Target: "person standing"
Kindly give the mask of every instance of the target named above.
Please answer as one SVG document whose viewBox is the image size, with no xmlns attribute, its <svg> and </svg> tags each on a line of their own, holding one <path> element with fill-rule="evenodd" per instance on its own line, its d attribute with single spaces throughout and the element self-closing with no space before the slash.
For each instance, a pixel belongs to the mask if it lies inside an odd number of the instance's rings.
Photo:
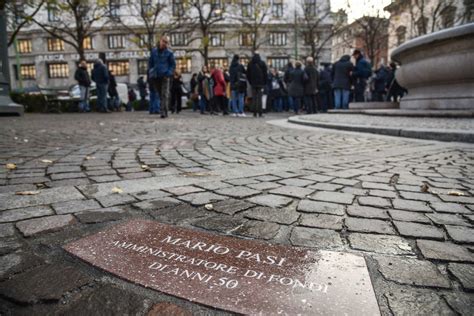
<svg viewBox="0 0 474 316">
<path fill-rule="evenodd" d="M 371 77 L 372 73 L 371 66 L 369 62 L 364 57 L 361 50 L 355 49 L 352 56 L 356 59 L 356 64 L 352 74 L 354 81 L 354 86 L 355 102 L 364 102 L 365 98 L 364 96 L 367 85 L 367 79 Z"/>
<path fill-rule="evenodd" d="M 191 91 L 190 96 L 192 103 L 192 108 L 193 112 L 197 112 L 196 111 L 199 106 L 199 98 L 198 85 L 197 74 L 195 73 L 193 73 L 190 82 L 190 87 Z"/>
<path fill-rule="evenodd" d="M 267 85 L 268 73 L 266 64 L 262 61 L 260 55 L 257 53 L 255 53 L 252 58 L 248 65 L 247 70 L 247 77 L 252 89 L 252 100 L 254 111 L 253 117 L 257 116 L 262 117 L 263 113 L 262 104 L 263 92 L 263 88 Z"/>
<path fill-rule="evenodd" d="M 291 62 L 289 62 L 286 67 L 283 78 L 283 81 L 285 85 L 285 88 L 287 91 L 290 84 L 290 74 L 294 69 L 293 63 Z M 285 105 L 285 111 L 289 111 L 294 110 L 294 101 L 292 97 L 287 93 Z"/>
<path fill-rule="evenodd" d="M 304 86 L 304 97 L 306 109 L 308 114 L 317 114 L 318 103 L 317 96 L 318 92 L 319 80 L 319 74 L 314 64 L 314 59 L 311 57 L 307 57 L 306 62 L 306 66 L 304 70 L 306 74 L 307 80 Z"/>
<path fill-rule="evenodd" d="M 96 83 L 97 93 L 97 106 L 99 111 L 105 113 L 110 112 L 107 107 L 107 94 L 109 79 L 109 75 L 108 71 L 106 67 L 101 59 L 97 59 L 94 64 L 94 67 L 92 71 L 92 80 Z"/>
<path fill-rule="evenodd" d="M 247 81 L 246 72 L 244 66 L 240 62 L 240 58 L 238 55 L 234 55 L 231 63 L 230 70 L 230 81 L 231 97 L 233 116 L 245 116 L 244 109 L 244 103 L 245 93 L 247 86 Z"/>
<path fill-rule="evenodd" d="M 388 73 L 387 79 L 387 83 L 386 87 L 387 91 L 387 101 L 395 102 L 399 102 L 402 97 L 409 92 L 404 88 L 399 85 L 395 77 L 397 68 L 397 64 L 391 61 L 390 65 L 390 69 Z"/>
<path fill-rule="evenodd" d="M 109 78 L 108 93 L 110 97 L 110 105 L 109 103 L 110 108 L 111 108 L 116 111 L 120 111 L 120 101 L 121 103 L 117 89 L 117 85 L 115 77 L 112 71 L 110 69 L 109 71 Z"/>
<path fill-rule="evenodd" d="M 333 83 L 334 93 L 335 109 L 348 109 L 350 91 L 351 83 L 351 73 L 354 66 L 350 60 L 350 55 L 343 55 L 340 60 L 335 63 L 333 67 L 333 76 L 334 80 Z"/>
<path fill-rule="evenodd" d="M 168 47 L 169 45 L 169 38 L 165 35 L 161 37 L 158 47 L 153 47 L 149 60 L 149 73 L 154 86 L 155 90 L 159 95 L 160 99 L 160 106 L 161 118 L 165 118 L 168 116 L 168 112 L 170 99 L 170 91 L 171 81 L 176 65 L 174 54 Z"/>
<path fill-rule="evenodd" d="M 210 113 L 213 114 L 215 110 L 217 112 L 220 108 L 224 115 L 229 115 L 227 110 L 228 106 L 225 101 L 226 88 L 226 84 L 223 72 L 219 65 L 215 65 L 211 73 L 212 78 L 214 83 L 213 92 L 214 96 L 212 106 L 215 109 Z"/>
<path fill-rule="evenodd" d="M 183 85 L 183 82 L 181 74 L 179 70 L 175 70 L 172 82 L 171 89 L 171 103 L 170 105 L 171 109 L 171 113 L 175 113 L 178 114 L 180 113 L 182 108 L 181 105 L 181 101 Z"/>
<path fill-rule="evenodd" d="M 283 85 L 282 81 L 279 76 L 278 72 L 275 68 L 271 68 L 269 78 L 269 82 L 268 86 L 270 102 L 273 111 L 278 112 L 282 112 L 283 110 Z"/>
<path fill-rule="evenodd" d="M 139 91 L 140 99 L 140 108 L 145 110 L 146 106 L 147 86 L 147 84 L 145 81 L 143 76 L 140 76 L 137 81 L 137 86 Z"/>
<path fill-rule="evenodd" d="M 321 108 L 320 106 L 320 111 L 324 113 L 326 113 L 331 104 L 331 98 L 330 98 L 332 86 L 332 82 L 331 71 L 329 70 L 329 66 L 328 64 L 324 64 L 323 68 L 320 72 L 319 93 L 319 97 Z"/>
<path fill-rule="evenodd" d="M 89 74 L 87 70 L 87 64 L 85 60 L 81 60 L 75 73 L 74 78 L 78 83 L 80 91 L 80 95 L 79 110 L 81 112 L 90 112 L 89 100 L 89 96 L 91 81 Z"/>
<path fill-rule="evenodd" d="M 388 77 L 389 74 L 387 69 L 384 64 L 380 64 L 380 68 L 375 71 L 374 86 L 373 100 L 379 102 L 384 102 L 386 98 L 386 94 L 387 90 L 386 89 Z"/>
<path fill-rule="evenodd" d="M 202 65 L 201 71 L 198 75 L 197 79 L 198 81 L 198 85 L 200 112 L 203 116 L 204 115 L 207 108 L 209 107 L 212 95 L 210 87 L 210 74 L 206 65 Z"/>
<path fill-rule="evenodd" d="M 302 68 L 302 63 L 299 61 L 295 61 L 295 68 L 289 73 L 290 79 L 290 84 L 288 90 L 289 95 L 293 98 L 294 102 L 294 114 L 298 114 L 303 101 L 304 93 L 304 86 L 307 79 L 305 72 Z"/>
</svg>

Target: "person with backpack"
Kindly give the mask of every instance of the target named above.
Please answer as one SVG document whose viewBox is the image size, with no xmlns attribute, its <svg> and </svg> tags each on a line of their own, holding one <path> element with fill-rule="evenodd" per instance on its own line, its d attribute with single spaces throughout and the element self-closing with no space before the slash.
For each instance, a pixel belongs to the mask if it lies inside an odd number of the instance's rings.
<svg viewBox="0 0 474 316">
<path fill-rule="evenodd" d="M 319 82 L 319 74 L 314 64 L 314 59 L 311 57 L 307 57 L 306 62 L 306 66 L 304 70 L 307 78 L 307 80 L 304 84 L 304 98 L 307 114 L 316 114 L 318 107 L 318 102 L 317 98 Z"/>
<path fill-rule="evenodd" d="M 371 65 L 365 58 L 362 53 L 361 49 L 355 49 L 352 55 L 356 59 L 356 64 L 354 69 L 352 73 L 352 76 L 354 80 L 354 88 L 355 102 L 364 102 L 365 100 L 364 96 L 367 85 L 367 79 L 371 77 L 372 73 Z"/>
<path fill-rule="evenodd" d="M 234 55 L 231 63 L 230 70 L 230 79 L 231 99 L 233 116 L 245 117 L 244 108 L 245 92 L 247 88 L 247 80 L 245 67 L 240 63 L 240 59 L 239 55 Z"/>
<path fill-rule="evenodd" d="M 263 114 L 262 102 L 263 94 L 263 88 L 266 86 L 268 77 L 268 72 L 266 64 L 262 60 L 259 54 L 255 53 L 252 58 L 248 65 L 247 70 L 247 77 L 250 84 L 252 88 L 252 100 L 254 112 L 253 116 L 257 118 L 257 115 L 262 118 Z"/>
<path fill-rule="evenodd" d="M 89 92 L 91 84 L 91 80 L 89 74 L 87 70 L 87 64 L 85 60 L 81 60 L 75 73 L 74 78 L 78 83 L 80 91 L 80 95 L 79 110 L 81 112 L 90 112 L 89 99 Z"/>
</svg>

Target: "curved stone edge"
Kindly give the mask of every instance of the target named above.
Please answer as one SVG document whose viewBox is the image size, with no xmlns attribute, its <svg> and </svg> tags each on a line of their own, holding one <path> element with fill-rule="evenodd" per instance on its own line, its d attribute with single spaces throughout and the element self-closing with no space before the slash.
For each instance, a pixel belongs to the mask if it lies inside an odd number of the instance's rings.
<svg viewBox="0 0 474 316">
<path fill-rule="evenodd" d="M 290 123 L 308 126 L 346 131 L 369 133 L 383 135 L 431 140 L 451 142 L 457 142 L 474 143 L 474 133 L 457 130 L 448 131 L 444 130 L 428 129 L 418 129 L 414 128 L 408 129 L 404 129 L 385 127 L 366 126 L 362 125 L 339 124 L 311 121 L 302 119 L 301 116 L 293 116 L 286 120 Z"/>
</svg>

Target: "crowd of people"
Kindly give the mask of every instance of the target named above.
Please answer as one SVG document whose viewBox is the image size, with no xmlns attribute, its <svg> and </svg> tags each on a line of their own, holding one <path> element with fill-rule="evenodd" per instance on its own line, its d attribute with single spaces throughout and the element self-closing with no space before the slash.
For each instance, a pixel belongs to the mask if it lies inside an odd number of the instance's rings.
<svg viewBox="0 0 474 316">
<path fill-rule="evenodd" d="M 193 74 L 190 83 L 190 93 L 186 89 L 180 72 L 176 67 L 175 57 L 169 46 L 169 38 L 163 35 L 158 45 L 151 50 L 148 66 L 148 74 L 146 79 L 142 76 L 138 79 L 137 84 L 141 108 L 148 106 L 149 114 L 158 114 L 163 118 L 168 117 L 168 113 L 180 113 L 182 96 L 186 94 L 190 98 L 193 111 L 198 111 L 202 114 L 219 115 L 246 116 L 245 106 L 249 105 L 254 117 L 262 117 L 265 111 L 292 111 L 297 114 L 303 111 L 309 114 L 325 112 L 329 109 L 348 109 L 351 99 L 355 102 L 376 101 L 398 101 L 407 91 L 399 86 L 395 78 L 396 64 L 392 63 L 388 67 L 383 64 L 374 72 L 360 49 L 355 49 L 352 55 L 354 63 L 349 55 L 344 55 L 334 65 L 324 64 L 322 69 L 318 70 L 312 57 L 306 58 L 305 63 L 298 61 L 288 63 L 283 72 L 268 66 L 257 52 L 246 66 L 239 55 L 234 55 L 229 68 L 225 70 L 218 65 L 203 65 L 199 73 Z M 97 85 L 97 107 L 100 112 L 119 110 L 121 101 L 116 89 L 117 85 L 113 73 L 107 69 L 102 60 L 98 59 L 94 64 L 90 79 L 87 70 L 86 61 L 81 61 L 75 75 L 79 85 L 81 94 L 80 111 L 90 111 L 89 101 L 89 92 L 92 79 Z M 131 110 L 132 103 L 138 99 L 133 88 L 129 87 L 127 110 Z"/>
</svg>

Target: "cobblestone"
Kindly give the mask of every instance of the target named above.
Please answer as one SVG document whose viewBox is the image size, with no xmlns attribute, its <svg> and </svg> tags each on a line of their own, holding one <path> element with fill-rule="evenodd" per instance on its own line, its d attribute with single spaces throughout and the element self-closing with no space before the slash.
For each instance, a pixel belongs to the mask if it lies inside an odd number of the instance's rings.
<svg viewBox="0 0 474 316">
<path fill-rule="evenodd" d="M 474 243 L 474 229 L 466 227 L 457 226 L 445 225 L 447 231 L 449 236 L 456 242 L 461 243 Z"/>
<path fill-rule="evenodd" d="M 41 218 L 27 220 L 18 222 L 16 226 L 25 237 L 28 237 L 42 233 L 57 231 L 64 227 L 75 223 L 75 219 L 72 215 L 66 214 L 68 215 L 61 215 L 49 216 Z"/>
<path fill-rule="evenodd" d="M 415 254 L 412 248 L 408 242 L 404 239 L 398 236 L 382 235 L 369 234 L 351 233 L 349 236 L 349 241 L 352 248 L 354 249 L 378 253 L 384 254 L 403 255 L 413 255 Z"/>
<path fill-rule="evenodd" d="M 331 203 L 311 201 L 312 200 L 301 200 L 298 205 L 297 210 L 302 212 L 315 213 L 321 213 L 337 215 L 344 215 L 345 213 L 345 208 L 343 205 Z"/>
<path fill-rule="evenodd" d="M 394 221 L 394 224 L 399 232 L 403 236 L 418 238 L 430 238 L 435 239 L 444 240 L 444 234 L 442 230 L 434 226 L 415 223 L 405 222 Z"/>
<path fill-rule="evenodd" d="M 454 275 L 461 283 L 463 287 L 467 290 L 474 290 L 474 265 L 470 264 L 449 263 L 448 266 L 448 271 Z"/>
<path fill-rule="evenodd" d="M 417 240 L 417 244 L 421 252 L 425 258 L 430 259 L 450 261 L 458 262 L 459 261 L 474 262 L 474 255 L 465 248 L 461 246 L 454 244 L 446 242 L 442 242 L 426 240 Z"/>
<path fill-rule="evenodd" d="M 391 234 L 395 234 L 395 231 L 389 221 L 377 220 L 372 219 L 352 218 L 346 218 L 345 223 L 349 231 L 361 232 L 370 233 Z"/>
</svg>

